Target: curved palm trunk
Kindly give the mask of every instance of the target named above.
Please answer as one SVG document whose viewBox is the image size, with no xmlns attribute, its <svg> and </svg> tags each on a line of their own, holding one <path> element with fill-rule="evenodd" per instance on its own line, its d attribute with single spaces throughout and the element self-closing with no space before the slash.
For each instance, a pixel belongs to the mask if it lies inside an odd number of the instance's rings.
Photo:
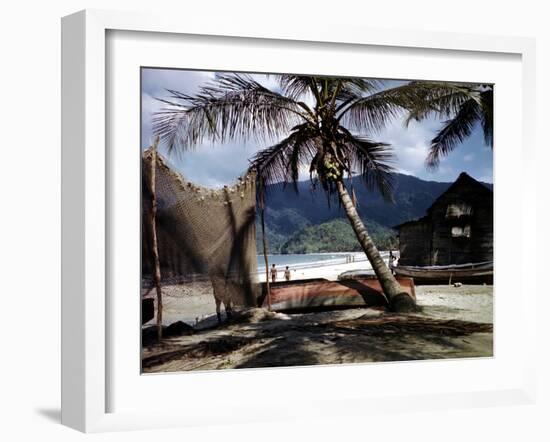
<svg viewBox="0 0 550 442">
<path fill-rule="evenodd" d="M 378 251 L 359 216 L 350 196 L 342 181 L 337 181 L 337 188 L 340 199 L 345 211 L 359 242 L 361 245 L 377 277 L 388 300 L 389 306 L 392 311 L 399 312 L 410 312 L 416 310 L 416 306 L 415 302 L 402 288 L 393 275 L 388 267 L 383 260 Z"/>
</svg>

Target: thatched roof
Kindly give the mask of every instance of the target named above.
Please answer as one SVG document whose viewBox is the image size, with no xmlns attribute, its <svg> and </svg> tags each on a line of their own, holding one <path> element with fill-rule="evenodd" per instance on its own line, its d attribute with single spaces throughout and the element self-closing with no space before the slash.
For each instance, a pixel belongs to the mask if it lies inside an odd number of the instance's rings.
<svg viewBox="0 0 550 442">
<path fill-rule="evenodd" d="M 427 210 L 427 215 L 420 218 L 407 221 L 392 227 L 393 229 L 398 230 L 403 227 L 418 223 L 421 223 L 426 221 L 433 210 L 435 206 L 437 206 L 440 201 L 445 198 L 448 193 L 454 192 L 459 188 L 463 186 L 475 186 L 476 192 L 485 193 L 489 196 L 492 196 L 493 192 L 489 187 L 481 182 L 476 180 L 465 172 L 462 172 L 456 180 L 437 198 Z M 448 216 L 457 216 L 466 215 L 471 213 L 471 208 L 467 208 L 467 204 L 458 204 L 450 210 L 452 213 Z"/>
</svg>

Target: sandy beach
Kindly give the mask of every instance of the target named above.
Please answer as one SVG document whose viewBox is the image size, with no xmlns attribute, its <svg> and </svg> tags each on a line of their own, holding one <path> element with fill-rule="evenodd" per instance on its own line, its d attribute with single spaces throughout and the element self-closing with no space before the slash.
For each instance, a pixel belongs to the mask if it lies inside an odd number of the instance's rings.
<svg viewBox="0 0 550 442">
<path fill-rule="evenodd" d="M 143 373 L 197 370 L 373 362 L 475 357 L 490 357 L 493 353 L 493 290 L 491 285 L 463 285 L 459 287 L 445 285 L 416 287 L 417 302 L 421 311 L 407 315 L 395 315 L 378 308 L 358 308 L 330 311 L 291 314 L 268 312 L 262 309 L 248 309 L 240 312 L 232 319 L 218 325 L 215 314 L 215 306 L 210 283 L 197 281 L 189 284 L 163 286 L 163 323 L 167 326 L 180 320 L 194 327 L 190 335 L 167 337 L 160 346 L 151 337 L 155 333 L 144 333 L 142 356 Z M 319 278 L 335 279 L 344 271 L 368 268 L 368 262 L 353 262 L 342 264 L 300 269 L 293 273 L 293 279 Z M 155 324 L 155 317 L 149 324 Z M 152 291 L 146 296 L 153 297 Z"/>
<path fill-rule="evenodd" d="M 182 321 L 192 325 L 200 323 L 200 327 L 209 326 L 214 323 L 215 305 L 212 287 L 210 281 L 194 281 L 190 283 L 167 285 L 163 285 L 163 325 L 167 326 L 177 321 Z M 363 270 L 372 271 L 370 264 L 365 258 L 364 253 L 352 252 L 341 255 L 355 257 L 355 262 L 336 264 L 331 262 L 306 266 L 297 266 L 291 267 L 291 280 L 300 280 L 320 278 L 331 280 L 336 280 L 341 273 L 353 270 Z M 142 296 L 156 299 L 156 294 L 151 289 L 142 289 Z M 264 283 L 266 279 L 265 272 L 261 271 L 257 275 L 257 280 Z M 278 280 L 283 280 L 284 276 L 283 272 L 284 267 L 278 266 Z M 156 324 L 155 316 L 148 324 Z"/>
<path fill-rule="evenodd" d="M 321 262 L 315 265 L 299 266 L 290 266 L 291 274 L 291 279 L 296 280 L 322 278 L 330 280 L 336 280 L 341 273 L 353 270 L 373 270 L 363 252 L 350 252 L 348 253 L 341 253 L 342 258 L 340 259 L 341 263 L 326 262 L 326 263 Z M 284 276 L 284 266 L 278 266 L 278 280 L 282 280 Z M 265 283 L 266 277 L 265 272 L 258 272 L 258 280 Z M 345 257 L 352 258 L 354 262 L 344 263 Z M 385 259 L 388 264 L 387 252 L 380 252 Z"/>
</svg>

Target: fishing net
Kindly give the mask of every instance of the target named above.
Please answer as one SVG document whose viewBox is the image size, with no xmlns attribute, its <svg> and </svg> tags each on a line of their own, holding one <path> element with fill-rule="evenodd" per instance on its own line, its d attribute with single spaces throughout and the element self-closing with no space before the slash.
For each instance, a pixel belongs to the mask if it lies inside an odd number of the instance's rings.
<svg viewBox="0 0 550 442">
<path fill-rule="evenodd" d="M 156 181 L 157 214 L 156 219 L 159 257 L 161 270 L 161 282 L 182 282 L 204 278 L 211 282 L 214 296 L 226 304 L 230 301 L 238 305 L 255 306 L 259 288 L 257 278 L 257 260 L 255 238 L 256 177 L 251 173 L 239 179 L 234 185 L 218 189 L 211 189 L 195 185 L 170 168 L 162 157 L 157 154 Z M 144 152 L 142 158 L 142 279 L 151 281 L 153 266 L 150 216 L 152 207 L 150 182 L 152 153 L 150 149 Z"/>
</svg>

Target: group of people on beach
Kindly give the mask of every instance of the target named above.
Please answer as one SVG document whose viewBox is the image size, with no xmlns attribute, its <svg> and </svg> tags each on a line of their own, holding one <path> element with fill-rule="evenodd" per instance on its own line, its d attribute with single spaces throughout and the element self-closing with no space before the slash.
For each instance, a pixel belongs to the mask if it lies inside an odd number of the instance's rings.
<svg viewBox="0 0 550 442">
<path fill-rule="evenodd" d="M 275 264 L 273 264 L 270 271 L 271 276 L 271 280 L 272 282 L 276 282 L 277 281 L 278 271 Z M 287 267 L 286 265 L 284 273 L 284 277 L 286 281 L 290 281 L 291 277 L 291 272 L 288 265 Z"/>
<path fill-rule="evenodd" d="M 350 263 L 355 262 L 355 256 L 353 255 L 346 255 L 346 263 Z"/>
</svg>

